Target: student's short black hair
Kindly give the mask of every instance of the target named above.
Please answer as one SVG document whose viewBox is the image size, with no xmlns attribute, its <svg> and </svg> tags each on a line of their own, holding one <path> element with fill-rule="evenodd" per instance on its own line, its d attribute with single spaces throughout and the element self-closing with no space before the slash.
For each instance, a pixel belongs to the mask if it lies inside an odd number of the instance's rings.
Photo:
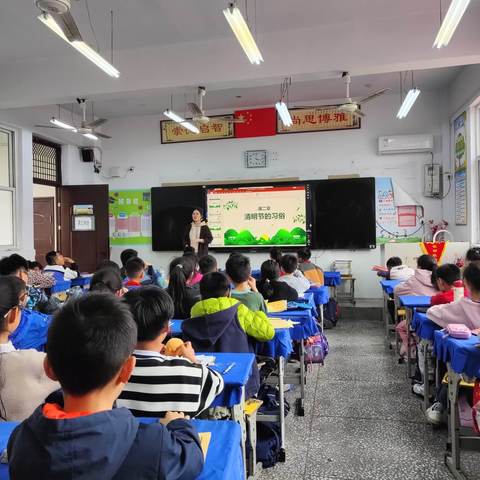
<svg viewBox="0 0 480 480">
<path fill-rule="evenodd" d="M 0 260 L 0 275 L 17 275 L 19 271 L 23 270 L 28 271 L 28 263 L 26 259 L 21 256 L 17 254 L 12 254 L 11 256 L 5 257 Z"/>
<path fill-rule="evenodd" d="M 200 282 L 200 291 L 202 299 L 205 300 L 211 298 L 218 298 L 227 296 L 230 289 L 230 284 L 228 279 L 223 273 L 219 272 L 212 272 L 205 275 Z"/>
<path fill-rule="evenodd" d="M 157 339 L 163 329 L 168 325 L 169 321 L 174 315 L 174 306 L 173 301 L 166 291 L 156 286 L 151 285 L 128 291 L 123 298 L 126 303 L 129 307 L 137 326 L 137 338 L 139 342 L 144 341 L 152 341 Z"/>
<path fill-rule="evenodd" d="M 225 267 L 227 275 L 229 276 L 234 283 L 238 283 L 245 282 L 250 277 L 251 273 L 251 267 L 249 258 L 244 255 L 240 254 L 236 254 L 229 257 L 226 263 Z"/>
<path fill-rule="evenodd" d="M 7 321 L 6 316 L 10 310 L 18 306 L 20 302 L 20 297 L 26 290 L 26 284 L 19 278 L 12 275 L 8 275 L 6 276 L 0 277 L 0 331 L 4 333 L 7 329 Z"/>
<path fill-rule="evenodd" d="M 94 292 L 68 301 L 55 315 L 49 328 L 46 349 L 48 360 L 64 391 L 74 396 L 81 396 L 105 386 L 116 376 L 123 364 L 133 352 L 137 339 L 137 328 L 128 306 L 112 295 Z"/>
<path fill-rule="evenodd" d="M 99 264 L 98 263 L 97 270 L 110 269 L 112 269 L 119 272 L 121 271 L 119 265 L 115 262 L 111 260 L 107 259 L 103 259 Z"/>
<path fill-rule="evenodd" d="M 453 283 L 461 278 L 461 273 L 459 267 L 453 264 L 445 264 L 438 267 L 435 274 L 436 279 L 440 278 L 449 285 L 453 285 Z"/>
<path fill-rule="evenodd" d="M 145 269 L 145 264 L 143 260 L 138 257 L 133 257 L 128 260 L 125 266 L 126 273 L 127 277 L 132 278 L 134 278 L 140 275 Z"/>
<path fill-rule="evenodd" d="M 93 291 L 109 293 L 115 293 L 123 288 L 123 282 L 119 270 L 115 270 L 111 268 L 106 268 L 97 271 L 93 276 L 91 280 L 90 287 L 90 291 L 94 292 Z"/>
<path fill-rule="evenodd" d="M 43 267 L 39 262 L 35 261 L 28 261 L 28 269 L 31 270 L 35 269 L 36 268 L 43 269 Z"/>
<path fill-rule="evenodd" d="M 275 261 L 280 265 L 281 263 L 282 253 L 279 247 L 272 247 L 269 252 L 270 258 Z"/>
<path fill-rule="evenodd" d="M 297 255 L 300 260 L 301 259 L 305 261 L 309 260 L 311 257 L 311 251 L 309 247 L 305 247 L 301 249 L 297 252 Z"/>
<path fill-rule="evenodd" d="M 58 252 L 56 251 L 51 251 L 47 253 L 45 257 L 47 265 L 55 265 L 55 259 L 57 256 Z"/>
<path fill-rule="evenodd" d="M 464 280 L 468 282 L 471 288 L 476 294 L 480 293 L 480 266 L 476 263 L 470 263 L 465 269 L 463 275 Z"/>
<path fill-rule="evenodd" d="M 418 257 L 417 262 L 417 267 L 420 269 L 431 271 L 434 273 L 437 267 L 437 263 L 434 257 L 426 254 L 425 254 Z"/>
<path fill-rule="evenodd" d="M 185 246 L 183 253 L 184 256 L 191 255 L 196 255 L 195 250 L 193 247 L 189 246 Z"/>
<path fill-rule="evenodd" d="M 480 261 L 480 247 L 471 247 L 466 253 L 466 259 L 468 262 L 479 261 Z"/>
<path fill-rule="evenodd" d="M 387 260 L 386 265 L 389 270 L 394 267 L 399 266 L 401 266 L 403 263 L 401 258 L 396 256 L 392 257 L 391 257 Z"/>
<path fill-rule="evenodd" d="M 261 266 L 261 276 L 262 280 L 270 280 L 268 281 L 277 280 L 280 276 L 280 268 L 277 262 L 271 259 L 270 259 L 263 262 Z"/>
<path fill-rule="evenodd" d="M 204 275 L 208 273 L 213 272 L 217 270 L 217 260 L 211 255 L 206 255 L 201 258 L 200 259 L 198 263 L 199 265 L 200 272 Z"/>
<path fill-rule="evenodd" d="M 296 256 L 292 254 L 287 254 L 282 256 L 281 261 L 281 266 L 284 272 L 288 274 L 295 272 L 298 266 L 298 260 Z"/>
<path fill-rule="evenodd" d="M 133 258 L 138 257 L 138 251 L 137 251 L 133 249 L 126 249 L 121 252 L 120 257 L 121 262 L 123 267 L 125 267 L 129 259 Z"/>
</svg>

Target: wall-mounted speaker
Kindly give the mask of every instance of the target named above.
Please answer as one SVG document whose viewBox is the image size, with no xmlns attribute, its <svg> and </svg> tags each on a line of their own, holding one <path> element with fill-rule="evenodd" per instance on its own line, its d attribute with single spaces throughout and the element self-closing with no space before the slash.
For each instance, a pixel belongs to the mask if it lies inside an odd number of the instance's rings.
<svg viewBox="0 0 480 480">
<path fill-rule="evenodd" d="M 94 151 L 93 149 L 83 148 L 85 149 L 81 149 L 81 153 L 83 162 L 87 162 L 91 163 L 94 162 L 95 158 L 94 157 Z"/>
</svg>

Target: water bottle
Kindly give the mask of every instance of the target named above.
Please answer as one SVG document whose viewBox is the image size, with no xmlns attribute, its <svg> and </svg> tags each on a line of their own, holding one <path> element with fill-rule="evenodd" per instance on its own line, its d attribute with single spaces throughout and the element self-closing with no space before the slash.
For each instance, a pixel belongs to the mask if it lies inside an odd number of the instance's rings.
<svg viewBox="0 0 480 480">
<path fill-rule="evenodd" d="M 458 301 L 459 300 L 464 297 L 464 288 L 462 280 L 458 280 L 454 282 L 453 286 L 454 302 Z"/>
</svg>

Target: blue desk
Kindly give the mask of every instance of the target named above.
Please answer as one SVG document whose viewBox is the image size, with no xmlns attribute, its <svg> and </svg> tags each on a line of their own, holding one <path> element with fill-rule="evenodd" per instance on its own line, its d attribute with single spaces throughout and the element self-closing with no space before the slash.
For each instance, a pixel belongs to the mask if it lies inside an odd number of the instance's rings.
<svg viewBox="0 0 480 480">
<path fill-rule="evenodd" d="M 402 281 L 396 280 L 382 280 L 381 279 L 380 284 L 383 290 L 386 294 L 391 295 L 394 293 L 394 288 Z"/>
<path fill-rule="evenodd" d="M 341 280 L 342 281 L 340 272 L 330 271 L 325 271 L 324 274 L 324 282 L 325 286 L 334 287 L 335 287 L 341 284 Z"/>
<path fill-rule="evenodd" d="M 84 288 L 90 285 L 92 276 L 88 275 L 90 276 L 85 276 L 74 278 L 76 279 L 71 280 L 71 286 L 74 287 L 78 286 Z"/>
<path fill-rule="evenodd" d="M 446 337 L 443 331 L 436 331 L 434 335 L 434 348 L 437 358 L 447 363 L 448 373 L 448 396 L 449 400 L 448 419 L 448 425 L 450 446 L 445 453 L 445 462 L 447 467 L 457 479 L 466 478 L 462 471 L 461 464 L 461 448 L 466 447 L 470 450 L 480 451 L 480 437 L 469 430 L 461 429 L 458 408 L 459 386 L 463 375 L 472 378 L 480 379 L 480 337 L 474 336 L 467 340 L 463 340 Z"/>
<path fill-rule="evenodd" d="M 55 293 L 59 293 L 64 292 L 70 289 L 71 285 L 71 281 L 64 280 L 62 281 L 57 280 L 55 284 L 50 290 L 52 294 Z"/>
<path fill-rule="evenodd" d="M 288 311 L 289 310 L 282 312 L 268 313 L 268 317 L 288 319 L 300 323 L 289 330 L 292 340 L 300 341 L 306 339 L 311 336 L 317 335 L 320 332 L 315 318 L 310 310 L 304 310 L 302 311 L 298 310 Z"/>
<path fill-rule="evenodd" d="M 306 299 L 308 295 L 313 295 L 315 305 L 323 305 L 329 302 L 330 296 L 329 288 L 326 286 L 311 286 L 304 295 Z"/>
<path fill-rule="evenodd" d="M 420 338 L 425 340 L 432 341 L 434 340 L 435 331 L 442 329 L 427 317 L 426 313 L 420 312 L 414 312 L 413 318 L 411 323 L 411 327 Z"/>
<path fill-rule="evenodd" d="M 244 468 L 242 457 L 241 442 L 241 429 L 238 423 L 231 421 L 221 421 L 191 420 L 198 432 L 211 432 L 211 438 L 205 462 L 204 468 L 197 480 L 243 480 Z M 11 433 L 18 424 L 17 422 L 0 422 L 0 450 L 6 448 Z M 9 480 L 8 466 L 4 464 L 0 464 L 0 480 Z M 147 418 L 149 419 L 139 419 L 143 423 L 156 423 L 157 419 Z"/>
<path fill-rule="evenodd" d="M 425 308 L 430 307 L 431 303 L 431 296 L 417 296 L 409 295 L 407 296 L 400 296 L 399 299 L 401 305 L 407 308 Z"/>
</svg>

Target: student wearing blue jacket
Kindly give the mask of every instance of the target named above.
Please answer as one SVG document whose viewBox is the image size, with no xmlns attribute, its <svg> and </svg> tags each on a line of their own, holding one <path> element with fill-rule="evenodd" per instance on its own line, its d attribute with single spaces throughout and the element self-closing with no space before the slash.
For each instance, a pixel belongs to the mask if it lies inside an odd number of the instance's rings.
<svg viewBox="0 0 480 480">
<path fill-rule="evenodd" d="M 92 293 L 69 302 L 56 314 L 49 330 L 44 367 L 48 376 L 59 381 L 64 393 L 64 404 L 46 403 L 38 407 L 32 415 L 15 429 L 7 446 L 10 477 L 24 480 L 35 479 L 64 480 L 68 479 L 85 480 L 93 478 L 123 480 L 134 479 L 194 480 L 203 469 L 203 456 L 198 436 L 192 424 L 180 413 L 168 412 L 162 423 L 142 424 L 125 408 L 112 409 L 113 404 L 127 382 L 135 365 L 135 359 L 132 354 L 137 341 L 137 327 L 128 308 L 116 296 L 99 293 Z"/>
</svg>

